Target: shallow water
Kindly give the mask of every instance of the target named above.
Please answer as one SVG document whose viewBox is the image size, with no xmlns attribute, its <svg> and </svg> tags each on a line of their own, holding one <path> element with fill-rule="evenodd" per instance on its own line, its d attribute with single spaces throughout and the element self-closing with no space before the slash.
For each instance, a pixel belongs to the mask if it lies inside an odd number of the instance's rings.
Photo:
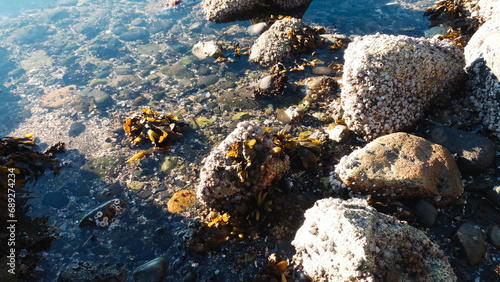
<svg viewBox="0 0 500 282">
<path fill-rule="evenodd" d="M 20 136 L 33 131 L 42 150 L 60 140 L 67 144 L 67 152 L 59 157 L 64 166 L 59 176 L 55 177 L 48 171 L 33 188 L 36 199 L 31 200 L 31 214 L 35 216 L 47 215 L 58 230 L 58 239 L 38 254 L 41 260 L 27 280 L 52 281 L 70 262 L 87 261 L 118 266 L 127 270 L 127 280 L 131 281 L 134 268 L 161 255 L 168 262 L 167 277 L 179 282 L 190 270 L 205 280 L 215 276 L 218 281 L 252 280 L 258 274 L 269 252 L 279 252 L 290 260 L 294 250 L 288 243 L 294 234 L 285 234 L 282 239 L 248 240 L 228 245 L 207 254 L 195 254 L 186 250 L 185 238 L 191 236 L 190 225 L 196 225 L 199 203 L 180 215 L 166 212 L 165 204 L 175 191 L 196 189 L 202 159 L 234 128 L 239 119 L 232 119 L 236 113 L 247 112 L 248 116 L 270 126 L 281 126 L 275 116 L 275 110 L 299 103 L 305 94 L 303 90 L 293 92 L 290 85 L 284 98 L 255 100 L 249 99 L 248 88 L 267 73 L 268 69 L 248 62 L 245 54 L 238 58 L 230 50 L 223 54 L 236 62 L 217 62 L 211 59 L 199 60 L 191 54 L 191 47 L 199 41 L 216 40 L 230 44 L 238 42 L 242 48 L 251 46 L 255 39 L 245 32 L 251 21 L 216 24 L 205 21 L 199 1 L 187 1 L 171 7 L 161 7 L 154 1 L 131 1 L 70 0 L 66 1 L 21 1 L 9 3 L 0 12 L 0 136 Z M 430 24 L 423 16 L 424 10 L 436 1 L 374 1 L 314 0 L 304 14 L 303 21 L 310 26 L 323 26 L 329 34 L 335 32 L 348 35 L 363 35 L 377 32 L 421 37 Z M 183 136 L 167 155 L 155 154 L 137 164 L 125 165 L 125 161 L 139 151 L 131 146 L 122 129 L 125 117 L 147 105 L 155 110 L 178 115 L 193 128 Z M 50 109 L 42 107 L 43 96 L 52 90 L 76 84 L 75 95 L 98 89 L 108 94 L 112 102 L 89 111 L 88 104 L 69 102 L 58 108 Z M 117 197 L 126 201 L 126 210 L 105 230 L 92 230 L 78 227 L 79 220 L 88 212 L 107 200 Z M 326 50 L 318 50 L 314 58 L 324 62 L 324 66 L 342 62 L 341 52 L 333 54 Z M 251 249 L 262 250 L 251 263 L 234 268 L 235 261 Z M 312 74 L 312 67 L 289 75 L 293 85 Z M 131 35 L 131 40 L 125 39 L 122 34 L 133 28 L 148 29 L 148 35 Z M 304 122 L 296 127 L 296 133 L 321 127 L 316 122 Z M 85 124 L 85 129 L 79 134 L 70 134 L 69 129 L 76 123 Z M 135 192 L 131 183 L 144 185 Z M 318 113 L 327 106 L 317 106 Z M 303 55 L 304 59 L 311 60 L 311 55 Z M 160 168 L 166 161 L 168 169 Z M 91 163 L 96 159 L 103 163 Z"/>
</svg>

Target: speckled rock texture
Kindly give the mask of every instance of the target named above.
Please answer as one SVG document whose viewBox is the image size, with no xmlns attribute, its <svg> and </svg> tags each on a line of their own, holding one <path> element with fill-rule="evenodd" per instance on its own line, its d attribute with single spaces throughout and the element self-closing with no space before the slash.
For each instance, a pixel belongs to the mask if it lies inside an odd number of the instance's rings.
<svg viewBox="0 0 500 282">
<path fill-rule="evenodd" d="M 464 50 L 466 62 L 467 81 L 466 82 L 467 88 L 471 93 L 471 103 L 474 109 L 479 112 L 479 117 L 486 128 L 491 131 L 494 136 L 500 139 L 500 84 L 499 80 L 500 74 L 500 18 L 496 18 L 488 21 L 481 26 L 472 37 Z"/>
<path fill-rule="evenodd" d="M 293 18 L 284 18 L 284 19 L 276 21 L 273 25 L 258 38 L 251 49 L 249 59 L 252 62 L 258 63 L 265 66 L 269 66 L 283 60 L 283 59 L 289 55 L 292 50 L 292 46 L 288 37 L 288 32 L 292 29 L 296 32 L 301 31 L 305 26 L 303 22 L 299 19 Z"/>
<path fill-rule="evenodd" d="M 398 36 L 376 34 L 356 38 L 348 47 L 345 52 L 345 62 L 342 80 L 341 105 L 344 111 L 344 118 L 346 123 L 351 130 L 361 135 L 368 140 L 387 134 L 399 131 L 414 124 L 423 114 L 425 109 L 439 96 L 452 93 L 463 77 L 464 58 L 460 50 L 450 42 L 431 39 L 414 38 L 402 35 Z"/>
<path fill-rule="evenodd" d="M 485 22 L 491 19 L 498 18 L 500 15 L 500 1 L 496 0 L 480 0 L 478 1 L 477 2 L 478 12 L 477 16 L 483 21 Z"/>
<path fill-rule="evenodd" d="M 282 154 L 270 155 L 269 153 L 275 146 L 267 131 L 254 121 L 244 121 L 239 123 L 234 131 L 230 134 L 214 149 L 204 161 L 204 165 L 201 170 L 200 175 L 200 183 L 197 189 L 197 197 L 201 203 L 218 210 L 230 211 L 234 210 L 235 205 L 250 198 L 254 199 L 257 193 L 270 185 L 273 181 L 281 178 L 285 172 L 289 170 L 290 158 L 286 155 Z M 251 161 L 246 170 L 248 175 L 243 182 L 237 174 L 243 170 L 246 165 L 240 162 L 236 163 L 234 159 L 227 154 L 233 150 L 235 143 L 239 143 L 240 154 L 248 155 Z M 243 144 L 253 139 L 257 140 L 252 150 L 242 149 Z"/>
<path fill-rule="evenodd" d="M 431 142 L 423 138 L 401 132 L 380 137 L 371 142 L 361 149 L 355 150 L 349 155 L 342 157 L 334 171 L 353 194 L 370 195 L 375 199 L 388 200 L 407 197 L 424 198 L 439 206 L 445 205 L 455 200 L 462 194 L 463 190 L 460 173 L 453 157 L 447 149 L 440 145 Z"/>
<path fill-rule="evenodd" d="M 202 3 L 203 9 L 207 19 L 217 23 L 228 22 L 236 20 L 244 20 L 248 19 L 248 15 L 255 14 L 254 10 L 277 9 L 289 9 L 299 7 L 309 3 L 313 0 L 273 0 L 266 2 L 259 0 L 203 0 Z"/>
<path fill-rule="evenodd" d="M 442 126 L 435 126 L 431 128 L 426 136 L 431 141 L 441 145 L 448 149 L 452 154 L 456 154 L 457 165 L 463 174 L 472 174 L 484 172 L 487 168 L 492 166 L 495 163 L 496 153 L 495 147 L 493 142 L 484 136 Z"/>
<path fill-rule="evenodd" d="M 470 265 L 475 266 L 482 264 L 485 258 L 487 250 L 486 243 L 486 236 L 484 231 L 478 226 L 468 222 L 466 222 L 459 227 L 455 234 L 454 238 L 458 243 L 462 251 Z"/>
<path fill-rule="evenodd" d="M 297 254 L 294 258 L 302 267 L 305 273 L 314 281 L 458 281 L 447 259 L 436 244 L 432 243 L 424 233 L 387 215 L 379 213 L 367 204 L 366 200 L 356 199 L 345 200 L 332 198 L 328 198 L 317 201 L 314 206 L 305 212 L 305 222 L 298 231 L 292 244 L 296 249 Z"/>
</svg>

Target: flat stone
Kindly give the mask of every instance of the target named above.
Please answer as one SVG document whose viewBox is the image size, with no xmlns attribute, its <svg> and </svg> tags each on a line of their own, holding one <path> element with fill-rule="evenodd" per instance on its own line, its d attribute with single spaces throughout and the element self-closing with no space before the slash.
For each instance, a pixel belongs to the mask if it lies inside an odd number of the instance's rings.
<svg viewBox="0 0 500 282">
<path fill-rule="evenodd" d="M 79 122 L 74 122 L 73 125 L 72 123 L 68 132 L 68 136 L 71 137 L 75 137 L 79 135 L 83 132 L 85 131 L 86 127 L 83 123 Z"/>
<path fill-rule="evenodd" d="M 450 128 L 442 126 L 436 126 L 431 128 L 427 136 L 428 136 L 429 140 L 445 147 L 453 154 L 457 154 L 457 164 L 461 172 L 465 174 L 474 174 L 482 172 L 495 163 L 496 152 L 493 142 L 484 136 Z"/>
<path fill-rule="evenodd" d="M 486 254 L 486 244 L 484 231 L 478 226 L 474 225 L 471 223 L 465 223 L 460 226 L 455 235 L 455 237 L 461 249 L 465 255 L 469 263 L 473 266 L 477 266 L 483 263 Z"/>
<path fill-rule="evenodd" d="M 427 199 L 436 205 L 443 206 L 455 200 L 462 194 L 463 190 L 460 173 L 453 157 L 446 148 L 420 137 L 405 133 L 394 133 L 376 139 L 361 149 L 356 150 L 341 159 L 335 170 L 341 179 L 350 189 L 354 194 L 370 195 L 374 198 L 385 200 L 410 197 Z"/>
<path fill-rule="evenodd" d="M 150 33 L 145 29 L 141 28 L 133 28 L 129 30 L 121 34 L 120 34 L 119 38 L 124 41 L 134 41 L 141 40 L 145 41 L 149 40 Z"/>
</svg>

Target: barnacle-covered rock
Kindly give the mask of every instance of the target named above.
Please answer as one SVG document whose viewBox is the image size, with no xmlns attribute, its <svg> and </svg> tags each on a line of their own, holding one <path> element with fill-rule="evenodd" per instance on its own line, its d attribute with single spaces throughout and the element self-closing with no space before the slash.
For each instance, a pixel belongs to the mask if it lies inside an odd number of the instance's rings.
<svg viewBox="0 0 500 282">
<path fill-rule="evenodd" d="M 273 0 L 269 1 L 255 0 L 203 0 L 202 3 L 203 9 L 206 16 L 207 20 L 213 21 L 217 23 L 228 22 L 236 20 L 247 20 L 263 12 L 275 11 L 279 11 L 283 9 L 291 9 L 307 5 L 313 0 Z"/>
<path fill-rule="evenodd" d="M 467 79 L 466 83 L 468 91 L 471 91 L 471 103 L 474 109 L 479 112 L 479 117 L 482 121 L 484 126 L 494 134 L 498 138 L 500 138 L 500 84 L 499 80 L 500 74 L 500 18 L 496 20 L 490 20 L 483 24 L 473 36 L 469 42 L 465 49 Z"/>
<path fill-rule="evenodd" d="M 116 198 L 109 201 L 95 208 L 91 211 L 84 215 L 79 224 L 79 228 L 86 227 L 94 227 L 107 228 L 116 217 L 120 215 L 123 211 L 125 204 L 123 200 Z"/>
<path fill-rule="evenodd" d="M 249 58 L 250 61 L 261 64 L 265 66 L 269 66 L 281 61 L 293 52 L 300 53 L 306 52 L 316 48 L 316 31 L 304 24 L 301 19 L 291 18 L 284 18 L 277 21 L 266 31 L 258 38 L 252 47 Z"/>
<path fill-rule="evenodd" d="M 411 126 L 422 116 L 425 109 L 439 96 L 452 92 L 462 79 L 464 60 L 463 55 L 457 47 L 446 41 L 430 40 L 409 37 L 401 35 L 397 36 L 376 34 L 356 38 L 348 47 L 345 52 L 344 73 L 342 79 L 341 104 L 344 111 L 344 118 L 347 125 L 354 132 L 363 135 L 365 139 L 371 140 L 379 136 L 399 131 L 407 126 Z"/>
<path fill-rule="evenodd" d="M 425 233 L 394 218 L 378 212 L 361 199 L 351 199 L 346 201 L 341 199 L 328 198 L 317 201 L 314 206 L 305 212 L 305 222 L 297 232 L 293 243 L 297 253 L 294 258 L 302 267 L 305 273 L 314 281 L 456 281 L 457 279 L 447 259 L 436 244 L 432 243 Z"/>
<path fill-rule="evenodd" d="M 352 193 L 366 195 L 370 195 L 374 199 L 385 201 L 392 199 L 412 197 L 417 198 L 427 198 L 437 205 L 443 206 L 457 199 L 463 193 L 463 186 L 457 165 L 451 153 L 444 147 L 417 136 L 401 132 L 380 137 L 371 142 L 361 149 L 356 150 L 341 159 L 335 170 L 343 183 L 347 185 Z"/>
<path fill-rule="evenodd" d="M 234 131 L 220 144 L 216 147 L 204 161 L 204 165 L 200 173 L 200 182 L 197 192 L 197 198 L 205 205 L 221 210 L 230 211 L 234 209 L 233 204 L 252 198 L 260 191 L 266 188 L 275 180 L 280 179 L 289 168 L 290 158 L 281 151 L 281 147 L 275 145 L 269 133 L 256 122 L 252 121 L 244 121 L 239 123 Z"/>
</svg>

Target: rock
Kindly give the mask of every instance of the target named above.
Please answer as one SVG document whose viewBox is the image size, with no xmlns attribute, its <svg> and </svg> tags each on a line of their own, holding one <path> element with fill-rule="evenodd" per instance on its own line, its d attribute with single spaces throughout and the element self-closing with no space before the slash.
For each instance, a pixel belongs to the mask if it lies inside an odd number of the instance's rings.
<svg viewBox="0 0 500 282">
<path fill-rule="evenodd" d="M 460 226 L 455 235 L 455 238 L 460 246 L 468 261 L 472 266 L 477 266 L 483 263 L 486 254 L 486 244 L 484 231 L 478 226 L 474 225 L 471 223 L 465 223 Z"/>
<path fill-rule="evenodd" d="M 496 224 L 490 227 L 487 234 L 488 236 L 489 242 L 498 250 L 500 250 L 500 226 Z"/>
<path fill-rule="evenodd" d="M 307 79 L 305 83 L 307 87 L 305 100 L 312 101 L 318 100 L 326 97 L 335 95 L 339 87 L 337 81 L 333 78 L 326 76 L 320 76 L 316 77 L 311 77 Z"/>
<path fill-rule="evenodd" d="M 267 29 L 268 25 L 264 22 L 260 22 L 252 25 L 247 28 L 247 33 L 251 36 L 256 36 L 261 34 Z"/>
<path fill-rule="evenodd" d="M 261 64 L 265 66 L 269 66 L 281 61 L 291 53 L 292 49 L 292 45 L 288 35 L 291 29 L 295 33 L 302 33 L 304 28 L 307 26 L 299 19 L 293 18 L 283 18 L 285 19 L 278 20 L 266 31 L 258 38 L 252 47 L 250 52 L 249 61 Z"/>
<path fill-rule="evenodd" d="M 147 23 L 144 19 L 140 18 L 137 18 L 133 20 L 130 23 L 131 25 L 136 26 L 143 26 L 147 24 Z"/>
<path fill-rule="evenodd" d="M 31 56 L 24 60 L 20 63 L 22 68 L 27 71 L 43 69 L 51 67 L 53 63 L 53 61 L 52 57 L 48 56 L 46 52 L 42 50 L 37 50 L 39 51 L 34 51 Z"/>
<path fill-rule="evenodd" d="M 312 73 L 316 75 L 321 75 L 332 76 L 336 74 L 336 72 L 332 69 L 327 67 L 321 66 L 317 66 L 312 68 Z"/>
<path fill-rule="evenodd" d="M 377 137 L 399 131 L 414 124 L 423 114 L 429 105 L 454 90 L 462 79 L 464 60 L 461 50 L 450 42 L 431 39 L 414 38 L 402 35 L 398 36 L 377 34 L 358 37 L 349 44 L 344 56 L 345 60 L 342 81 L 341 101 L 346 124 L 353 131 L 365 137 L 368 141 Z"/>
<path fill-rule="evenodd" d="M 141 181 L 131 181 L 128 185 L 129 188 L 132 192 L 137 193 L 141 191 L 145 185 L 145 183 Z"/>
<path fill-rule="evenodd" d="M 345 201 L 340 199 L 328 198 L 316 202 L 313 207 L 305 212 L 305 221 L 298 231 L 292 243 L 295 247 L 296 253 L 294 260 L 302 266 L 303 270 L 312 281 L 387 281 L 390 276 L 392 281 L 458 281 L 447 259 L 436 244 L 432 243 L 424 233 L 387 215 L 379 213 L 374 209 L 363 199 L 352 199 Z"/>
<path fill-rule="evenodd" d="M 89 94 L 88 92 L 87 97 L 93 97 L 96 105 L 101 108 L 104 108 L 109 106 L 112 104 L 113 100 L 110 95 L 98 89 L 93 89 Z"/>
<path fill-rule="evenodd" d="M 134 281 L 139 282 L 144 282 L 148 281 L 155 282 L 159 282 L 163 281 L 166 275 L 167 263 L 165 259 L 160 257 L 145 263 L 141 265 L 134 270 L 133 275 Z"/>
<path fill-rule="evenodd" d="M 499 80 L 500 74 L 500 20 L 497 19 L 488 21 L 481 26 L 471 38 L 464 51 L 465 54 L 467 78 L 466 83 L 467 90 L 471 93 L 470 100 L 473 108 L 479 113 L 479 117 L 486 128 L 491 131 L 494 136 L 500 139 L 500 113 L 498 109 L 500 108 L 500 84 Z"/>
<path fill-rule="evenodd" d="M 15 44 L 21 45 L 26 44 L 34 44 L 44 42 L 50 34 L 48 26 L 42 25 L 31 25 L 15 30 L 7 40 Z"/>
<path fill-rule="evenodd" d="M 204 86 L 209 86 L 215 84 L 219 80 L 219 76 L 215 74 L 211 75 L 209 75 L 201 77 L 199 83 L 199 85 Z"/>
<path fill-rule="evenodd" d="M 236 121 L 241 121 L 246 120 L 250 118 L 250 114 L 247 112 L 241 112 L 234 114 L 231 118 L 231 120 Z"/>
<path fill-rule="evenodd" d="M 300 108 L 295 106 L 291 106 L 285 110 L 284 113 L 289 117 L 290 121 L 295 122 L 299 121 L 303 118 L 304 114 L 304 111 Z"/>
<path fill-rule="evenodd" d="M 43 197 L 42 202 L 43 205 L 51 206 L 51 207 L 59 209 L 64 207 L 65 206 L 69 203 L 69 198 L 60 191 L 55 191 L 53 192 L 49 192 Z"/>
<path fill-rule="evenodd" d="M 116 198 L 111 200 L 110 200 L 95 208 L 91 211 L 84 215 L 79 224 L 79 228 L 86 227 L 92 227 L 107 228 L 116 217 L 122 213 L 125 205 L 124 201 L 120 199 Z"/>
<path fill-rule="evenodd" d="M 344 125 L 335 125 L 335 127 L 331 129 L 326 130 L 326 132 L 331 140 L 335 141 L 340 144 L 344 144 L 345 143 L 349 140 L 350 136 L 350 130 Z"/>
<path fill-rule="evenodd" d="M 218 58 L 218 57 L 222 56 L 223 52 L 222 48 L 220 44 L 213 40 L 212 41 L 204 42 L 199 42 L 193 46 L 192 51 L 193 55 L 200 59 L 204 59 L 208 57 Z"/>
<path fill-rule="evenodd" d="M 493 187 L 493 189 L 486 191 L 486 195 L 489 200 L 499 209 L 500 209 L 500 185 L 496 185 L 498 186 Z"/>
<path fill-rule="evenodd" d="M 120 185 L 116 183 L 112 183 L 112 184 L 108 186 L 103 190 L 96 195 L 95 197 L 97 201 L 101 202 L 108 201 L 121 195 L 123 191 L 123 187 Z"/>
<path fill-rule="evenodd" d="M 75 137 L 79 135 L 83 132 L 85 131 L 86 127 L 83 123 L 79 122 L 73 122 L 75 123 L 71 124 L 68 134 L 69 137 Z"/>
<path fill-rule="evenodd" d="M 434 204 L 441 206 L 445 205 L 455 200 L 462 194 L 463 190 L 460 173 L 453 157 L 445 147 L 433 143 L 423 138 L 405 133 L 395 133 L 378 138 L 367 144 L 364 148 L 353 151 L 350 155 L 344 156 L 336 167 L 335 172 L 346 185 L 350 187 L 351 192 L 357 194 L 370 195 L 374 198 L 380 198 L 384 200 L 411 197 L 428 199 Z"/>
<path fill-rule="evenodd" d="M 75 85 L 70 85 L 63 88 L 57 89 L 50 92 L 46 94 L 41 98 L 39 102 L 39 106 L 43 108 L 59 108 L 69 104 L 72 100 L 77 89 Z"/>
<path fill-rule="evenodd" d="M 290 9 L 310 4 L 311 0 L 271 0 L 263 4 L 258 0 L 203 0 L 202 2 L 203 10 L 208 20 L 218 23 L 228 22 L 238 20 L 245 20 L 250 19 L 262 12 L 262 6 L 266 10 L 273 9 L 279 11 L 282 9 Z"/>
<path fill-rule="evenodd" d="M 258 84 L 258 88 L 262 90 L 267 90 L 271 91 L 273 87 L 273 77 L 272 75 L 268 75 L 261 79 Z"/>
<path fill-rule="evenodd" d="M 200 183 L 197 189 L 197 198 L 203 204 L 218 210 L 231 211 L 235 209 L 235 205 L 250 199 L 254 199 L 258 192 L 270 186 L 273 181 L 280 179 L 289 168 L 290 158 L 284 154 L 273 154 L 269 153 L 275 146 L 268 132 L 254 121 L 245 121 L 237 124 L 236 129 L 230 134 L 215 148 L 210 153 L 204 160 L 204 164 L 200 173 Z"/>
<path fill-rule="evenodd" d="M 430 141 L 441 145 L 447 148 L 452 154 L 456 154 L 457 164 L 461 172 L 465 174 L 476 174 L 484 171 L 495 163 L 496 152 L 493 142 L 484 136 L 442 126 L 436 126 L 431 128 L 427 136 Z"/>
<path fill-rule="evenodd" d="M 437 211 L 435 207 L 429 202 L 425 200 L 421 199 L 415 203 L 415 205 L 413 211 L 420 223 L 425 227 L 432 227 L 434 224 L 436 220 L 437 216 Z"/>
<path fill-rule="evenodd" d="M 440 25 L 431 28 L 425 31 L 424 32 L 424 37 L 429 38 L 433 38 L 433 37 L 441 35 L 445 35 L 447 31 L 446 27 L 442 25 Z"/>
<path fill-rule="evenodd" d="M 135 41 L 139 40 L 144 41 L 144 42 L 149 40 L 150 34 L 146 29 L 142 28 L 134 28 L 122 33 L 119 35 L 119 39 L 125 41 Z"/>
<path fill-rule="evenodd" d="M 190 271 L 184 276 L 184 282 L 196 282 L 197 276 L 196 272 Z"/>
<path fill-rule="evenodd" d="M 97 264 L 91 261 L 84 262 L 80 261 L 78 262 L 72 262 L 66 265 L 63 269 L 59 274 L 57 278 L 57 282 L 85 281 L 126 281 L 126 271 L 121 264 L 118 263 L 114 265 L 104 264 Z"/>
<path fill-rule="evenodd" d="M 478 0 L 477 3 L 478 12 L 477 17 L 483 21 L 484 22 L 494 19 L 498 19 L 500 14 L 500 2 L 499 2 L 495 0 Z"/>
</svg>

